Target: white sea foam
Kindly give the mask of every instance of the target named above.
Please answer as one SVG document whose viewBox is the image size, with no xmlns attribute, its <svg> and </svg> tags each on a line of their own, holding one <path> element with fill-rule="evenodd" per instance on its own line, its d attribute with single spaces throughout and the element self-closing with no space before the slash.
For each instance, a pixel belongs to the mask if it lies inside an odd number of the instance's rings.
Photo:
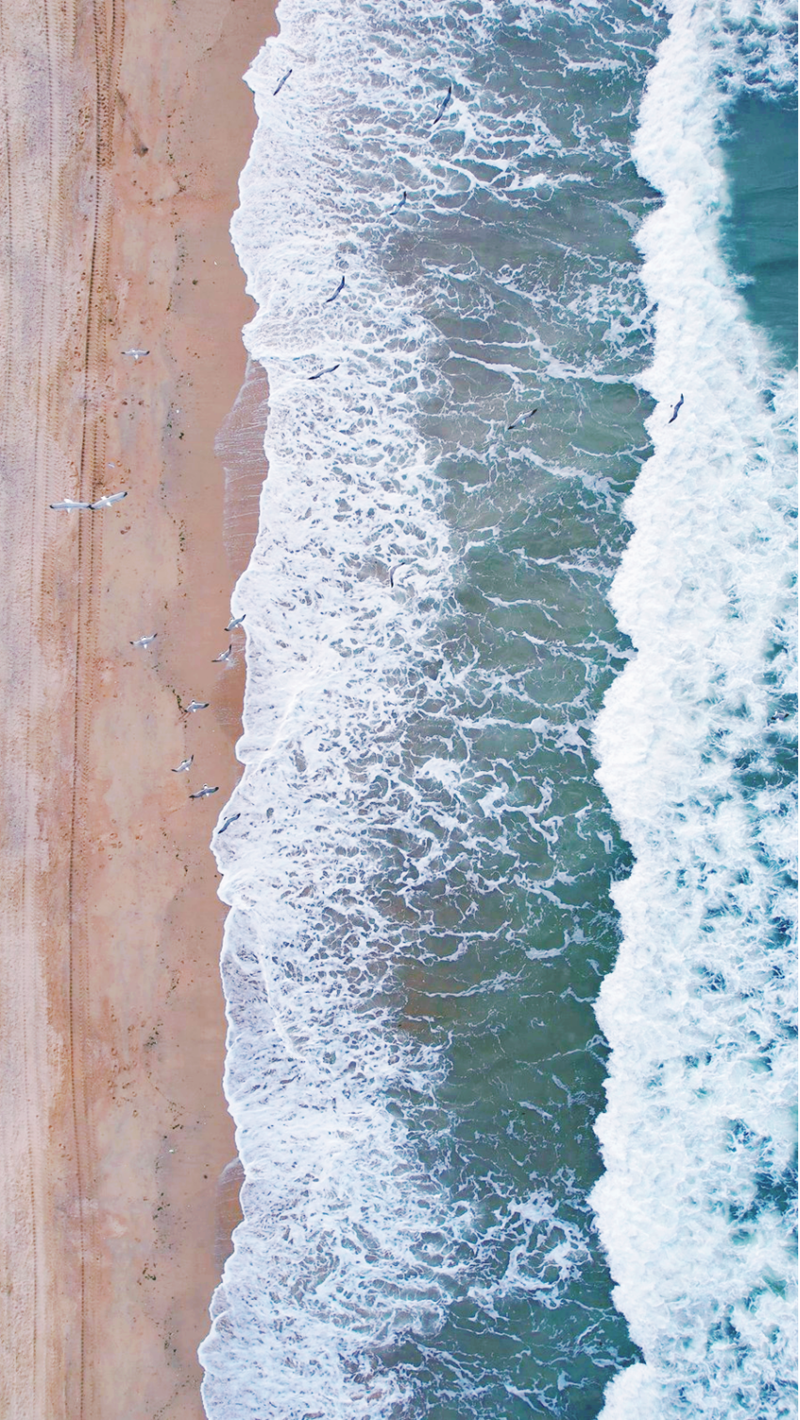
<svg viewBox="0 0 800 1420">
<path fill-rule="evenodd" d="M 228 811 L 241 815 L 214 847 L 223 873 L 220 895 L 231 906 L 222 952 L 230 1027 L 225 1083 L 246 1175 L 243 1221 L 212 1308 L 213 1330 L 201 1349 L 209 1417 L 379 1417 L 406 1403 L 405 1383 L 380 1365 L 386 1343 L 437 1331 L 454 1290 L 466 1291 L 463 1260 L 472 1251 L 507 1258 L 495 1280 L 478 1267 L 468 1296 L 489 1316 L 510 1297 L 532 1295 L 545 1306 L 576 1276 L 587 1255 L 585 1240 L 542 1189 L 503 1192 L 487 1221 L 433 1183 L 418 1161 L 398 1100 L 431 1098 L 441 1072 L 439 1059 L 394 1026 L 390 945 L 398 934 L 369 885 L 382 846 L 398 831 L 419 845 L 414 878 L 433 883 L 442 867 L 422 812 L 469 857 L 495 818 L 504 836 L 505 784 L 488 794 L 462 757 L 403 755 L 404 730 L 415 681 L 452 574 L 453 561 L 430 450 L 417 431 L 416 414 L 442 397 L 433 328 L 417 311 L 437 298 L 437 267 L 426 269 L 424 290 L 394 278 L 381 246 L 389 232 L 414 242 L 422 210 L 456 208 L 492 176 L 515 181 L 534 156 L 560 148 L 537 111 L 455 96 L 436 149 L 430 127 L 446 81 L 459 88 L 458 45 L 446 51 L 448 80 L 430 70 L 431 50 L 415 39 L 434 19 L 448 25 L 449 3 L 421 3 L 416 20 L 402 9 L 408 44 L 376 43 L 375 15 L 331 0 L 314 6 L 281 0 L 281 35 L 265 47 L 249 74 L 260 118 L 232 232 L 258 310 L 245 342 L 269 376 L 268 478 L 262 493 L 257 547 L 235 594 L 237 612 L 246 611 L 248 674 L 240 755 L 246 770 Z M 526 369 L 473 343 L 461 362 L 512 391 L 526 389 Z M 532 717 L 530 736 L 546 731 L 565 753 L 585 752 L 567 728 Z M 457 724 L 453 739 L 500 722 L 487 715 Z M 538 809 L 516 806 L 540 836 L 556 830 L 535 820 Z M 460 402 L 451 416 L 451 442 L 464 438 Z M 446 667 L 441 679 L 454 687 L 467 670 Z M 477 825 L 468 816 L 471 797 L 484 805 Z M 476 43 L 483 18 L 476 12 L 468 41 Z M 542 875 L 534 889 L 546 896 L 552 884 Z M 392 216 L 405 184 L 411 199 Z M 453 795 L 456 813 L 434 799 Z"/>
<path fill-rule="evenodd" d="M 721 254 L 719 219 L 728 197 L 717 135 L 726 92 L 754 82 L 753 46 L 740 43 L 754 7 L 672 0 L 670 29 L 647 84 L 633 156 L 641 173 L 665 196 L 639 232 L 647 293 L 658 308 L 655 358 L 642 383 L 659 402 L 648 424 L 654 449 L 625 508 L 636 529 L 613 587 L 612 606 L 638 653 L 608 694 L 596 730 L 601 782 L 637 860 L 631 877 L 614 891 L 624 934 L 617 965 L 603 986 L 596 1013 L 612 1047 L 607 1110 L 597 1124 L 606 1171 L 592 1195 L 622 1310 L 645 1359 L 613 1380 L 606 1393 L 603 1420 L 788 1416 L 794 1413 L 795 1332 L 793 1245 L 779 1207 L 781 1177 L 790 1166 L 794 1141 L 793 899 L 789 885 L 794 841 L 792 796 L 770 776 L 776 740 L 793 726 L 773 717 L 781 696 L 795 690 L 791 601 L 794 375 L 781 374 L 764 338 L 751 326 Z M 761 81 L 786 73 L 778 28 L 762 6 Z M 686 400 L 674 423 L 668 417 L 681 392 Z"/>
<path fill-rule="evenodd" d="M 445 446 L 482 486 L 494 462 L 517 472 L 465 513 L 462 548 L 490 547 L 507 508 L 531 504 L 531 473 L 579 485 L 593 505 L 613 509 L 612 486 L 559 431 L 553 408 L 615 389 L 647 337 L 648 316 L 630 261 L 588 263 L 558 310 L 559 267 L 537 267 L 537 251 L 489 280 L 476 254 L 443 240 L 437 222 L 478 196 L 513 221 L 531 200 L 584 201 L 586 158 L 606 136 L 585 117 L 518 103 L 519 87 L 468 89 L 464 54 L 488 36 L 496 0 L 474 7 L 464 44 L 452 28 L 452 0 L 347 7 L 342 0 L 281 0 L 281 31 L 250 71 L 260 117 L 233 234 L 259 312 L 245 336 L 270 378 L 269 477 L 262 494 L 257 549 L 234 599 L 246 616 L 248 663 L 242 781 L 229 808 L 240 815 L 215 846 L 229 906 L 222 965 L 230 1026 L 226 1084 L 246 1173 L 244 1218 L 213 1305 L 213 1331 L 202 1347 L 205 1409 L 213 1420 L 292 1420 L 420 1413 L 426 1398 L 405 1391 L 409 1370 L 382 1366 L 390 1343 L 436 1334 L 456 1295 L 493 1324 L 516 1298 L 549 1308 L 590 1264 L 579 1188 L 570 1221 L 540 1184 L 499 1181 L 491 1216 L 477 1217 L 470 1185 L 455 1198 L 420 1161 L 413 1130 L 427 1103 L 440 1118 L 441 1059 L 398 1027 L 392 953 L 417 909 L 416 885 L 435 891 L 466 873 L 476 896 L 495 870 L 497 892 L 513 881 L 520 855 L 508 823 L 524 818 L 532 841 L 555 847 L 563 821 L 548 809 L 555 790 L 535 751 L 584 761 L 588 684 L 556 670 L 553 713 L 511 666 L 482 665 L 469 637 L 435 672 L 446 724 L 413 740 L 406 727 L 453 578 L 453 556 L 433 462 Z M 694 157 L 689 106 L 689 157 L 706 189 L 699 207 L 676 198 L 677 219 L 702 267 L 691 288 L 708 338 L 699 367 L 690 362 L 692 307 L 675 300 L 676 270 L 668 263 L 659 292 L 659 225 L 648 260 L 676 358 L 662 335 L 650 381 L 660 400 L 687 399 L 674 426 L 659 407 L 657 451 L 631 504 L 640 531 L 617 586 L 618 612 L 641 652 L 600 728 L 605 778 L 638 857 L 637 878 L 620 890 L 628 948 L 645 881 L 677 913 L 662 887 L 668 775 L 689 773 L 709 820 L 687 813 L 696 899 L 707 901 L 733 857 L 710 842 L 714 833 L 747 846 L 751 802 L 723 801 L 699 720 L 745 752 L 765 727 L 767 687 L 736 700 L 737 652 L 756 660 L 773 611 L 759 604 L 759 567 L 772 578 L 784 524 L 772 477 L 783 459 L 780 419 L 761 397 L 770 357 L 750 331 L 717 251 L 716 219 L 707 204 L 725 199 L 718 167 Z M 632 1387 L 663 1400 L 660 1344 L 645 1307 L 635 1311 L 644 1270 L 628 1264 L 638 1233 L 626 1233 L 605 1182 L 596 1195 L 624 1306 L 649 1362 L 624 1374 L 608 1399 Z M 738 886 L 739 919 L 703 953 L 681 997 L 718 1012 L 734 1044 L 739 1037 L 712 989 L 734 947 L 747 1012 L 753 991 L 745 918 L 771 891 L 762 860 Z M 638 1114 L 651 1011 L 665 1003 L 636 959 L 644 985 L 628 1093 L 625 1030 L 616 1032 L 607 1165 L 621 1197 L 636 1190 L 613 1150 Z M 527 648 L 552 650 L 565 634 L 546 597 L 518 605 L 506 595 L 500 608 Z M 654 716 L 653 697 L 664 687 L 676 698 L 675 736 L 639 767 L 635 715 Z M 681 695 L 674 690 L 681 645 L 701 623 L 724 668 L 711 711 L 696 711 L 706 687 L 703 657 L 687 655 Z M 505 438 L 509 418 L 538 400 L 538 381 L 550 391 L 552 436 Z M 389 908 L 375 880 L 394 834 L 412 863 Z M 503 743 L 481 764 L 478 734 L 526 734 L 525 798 Z M 724 1091 L 722 1057 L 705 1045 L 681 1090 Z M 739 1053 L 733 1063 L 746 1082 L 728 1157 L 753 1150 L 748 1067 Z M 571 8 L 603 70 L 604 7 L 589 2 Z M 545 855 L 527 890 L 557 906 L 569 864 L 548 866 Z M 437 306 L 471 317 L 450 349 L 420 312 Z M 528 562 L 605 576 L 594 550 Z M 725 578 L 689 553 L 712 534 L 725 543 Z M 473 988 L 513 991 L 517 983 L 487 955 Z M 533 35 L 543 13 L 561 23 L 563 5 L 525 5 L 514 24 Z M 621 1012 L 614 981 L 625 981 L 625 952 L 601 1005 L 611 1036 Z M 715 338 L 737 349 L 718 390 Z M 431 121 L 449 81 L 454 99 L 433 143 Z M 690 90 L 711 125 L 707 68 Z M 529 1403 L 540 1377 L 518 1388 L 502 1376 L 503 1393 Z M 467 1414 L 473 1373 L 465 1360 L 457 1396 Z M 660 1103 L 646 1118 L 654 1151 L 660 1143 Z M 757 1247 L 778 1247 L 763 1209 Z M 434 408 L 443 446 L 419 433 Z M 451 960 L 468 955 L 470 931 L 459 927 Z M 524 937 L 526 961 L 556 955 Z M 658 643 L 649 662 L 641 626 L 654 626 Z M 581 338 L 580 324 L 607 330 L 594 344 Z M 764 857 L 775 858 L 780 844 L 763 829 Z M 710 451 L 726 459 L 721 495 Z M 568 314 L 580 337 L 566 340 L 559 322 Z M 664 529 L 664 481 L 676 520 Z M 572 260 L 568 209 L 559 236 Z M 675 557 L 675 585 L 663 573 L 664 555 Z M 518 285 L 507 325 L 496 317 Z M 683 831 L 671 815 L 669 853 Z M 619 727 L 629 758 L 616 758 Z M 491 867 L 494 849 L 513 866 Z"/>
<path fill-rule="evenodd" d="M 457 1233 L 465 1215 L 447 1214 L 408 1145 L 404 1125 L 387 1103 L 387 1088 L 429 1089 L 436 1063 L 404 1046 L 387 1023 L 385 937 L 380 911 L 363 891 L 374 861 L 368 833 L 383 824 L 403 731 L 407 675 L 447 581 L 450 553 L 427 454 L 407 412 L 411 395 L 428 384 L 430 331 L 372 256 L 352 187 L 337 170 L 337 129 L 343 105 L 336 75 L 358 64 L 358 36 L 352 31 L 337 68 L 317 62 L 333 36 L 325 15 L 283 3 L 281 41 L 268 45 L 249 73 L 261 121 L 243 181 L 233 236 L 259 313 L 245 334 L 249 352 L 266 367 L 270 384 L 269 475 L 263 490 L 257 548 L 237 590 L 237 605 L 247 610 L 248 676 L 240 756 L 246 769 L 231 806 L 242 816 L 216 848 L 224 873 L 220 894 L 231 906 L 222 959 L 230 1026 L 225 1084 L 246 1174 L 243 1221 L 213 1305 L 214 1326 L 202 1350 L 206 1412 L 212 1417 L 320 1414 L 330 1417 L 378 1416 L 404 1393 L 399 1383 L 375 1376 L 369 1356 L 390 1337 L 437 1328 L 447 1286 L 443 1229 Z M 293 77 L 274 99 L 275 79 L 291 65 Z M 334 302 L 325 303 L 344 273 L 347 285 Z"/>
</svg>

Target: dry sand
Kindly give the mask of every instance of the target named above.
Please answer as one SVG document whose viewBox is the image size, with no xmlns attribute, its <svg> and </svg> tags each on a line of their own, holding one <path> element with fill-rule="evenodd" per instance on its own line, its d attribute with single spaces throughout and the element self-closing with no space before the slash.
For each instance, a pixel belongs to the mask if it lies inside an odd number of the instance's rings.
<svg viewBox="0 0 800 1420">
<path fill-rule="evenodd" d="M 212 445 L 245 375 L 240 329 L 252 312 L 226 231 L 254 123 L 251 95 L 239 78 L 274 24 L 271 0 L 94 0 L 7 0 L 0 15 L 4 129 L 0 434 L 0 551 L 3 561 L 2 724 L 0 728 L 4 889 L 0 911 L 0 1289 L 0 1415 L 5 1420 L 186 1420 L 202 1416 L 196 1347 L 208 1328 L 207 1307 L 219 1274 L 214 1257 L 217 1180 L 235 1151 L 221 1086 L 225 1033 L 218 963 L 224 912 L 207 840 L 239 771 L 232 750 L 238 731 L 244 669 L 210 664 L 225 645 L 232 577 L 223 546 L 223 474 Z M 64 496 L 85 497 L 128 488 L 126 501 L 101 513 L 52 513 L 48 505 Z M 221 786 L 218 795 L 191 804 L 186 796 L 203 782 Z M 178 707 L 196 695 L 210 709 L 185 718 Z M 189 775 L 169 771 L 191 752 L 196 761 Z M 133 650 L 130 639 L 158 631 L 146 650 Z M 120 353 L 131 346 L 151 351 L 138 364 Z M 237 527 L 239 565 L 252 526 Z"/>
</svg>

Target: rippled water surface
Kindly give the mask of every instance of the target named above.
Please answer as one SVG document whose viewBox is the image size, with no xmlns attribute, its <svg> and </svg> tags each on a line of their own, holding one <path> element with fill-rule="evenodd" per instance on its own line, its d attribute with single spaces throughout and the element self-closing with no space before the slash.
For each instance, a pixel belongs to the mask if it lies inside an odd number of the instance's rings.
<svg viewBox="0 0 800 1420">
<path fill-rule="evenodd" d="M 268 462 L 257 547 L 233 599 L 247 615 L 248 673 L 237 824 L 215 846 L 230 912 L 222 956 L 230 1026 L 226 1084 L 246 1173 L 244 1211 L 201 1353 L 209 1417 L 503 1417 L 783 1416 L 792 1413 L 791 1166 L 793 635 L 791 624 L 793 383 L 785 312 L 774 283 L 792 251 L 782 146 L 756 154 L 792 103 L 791 16 L 778 7 L 486 2 L 280 0 L 280 31 L 249 73 L 260 117 L 232 234 L 259 310 L 244 339 L 269 376 Z M 764 232 L 752 178 L 773 163 L 776 221 Z"/>
</svg>

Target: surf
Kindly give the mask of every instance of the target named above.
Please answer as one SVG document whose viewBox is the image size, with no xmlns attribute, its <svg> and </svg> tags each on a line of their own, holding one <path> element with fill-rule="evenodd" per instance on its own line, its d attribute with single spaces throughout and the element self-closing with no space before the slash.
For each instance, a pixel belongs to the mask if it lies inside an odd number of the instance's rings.
<svg viewBox="0 0 800 1420">
<path fill-rule="evenodd" d="M 201 1353 L 208 1416 L 501 1415 L 596 1413 L 610 1376 L 636 1382 L 660 1343 L 633 1305 L 640 1280 L 624 1213 L 627 1103 L 602 1135 L 606 1181 L 592 1127 L 602 1104 L 608 1050 L 592 1009 L 602 980 L 601 1018 L 612 1039 L 610 1113 L 621 1088 L 627 996 L 614 994 L 631 938 L 624 877 L 643 872 L 635 814 L 641 788 L 661 815 L 665 772 L 636 758 L 654 703 L 638 608 L 652 616 L 659 648 L 672 602 L 725 651 L 721 706 L 736 680 L 736 642 L 719 608 L 735 612 L 744 656 L 761 644 L 776 608 L 753 608 L 751 569 L 781 561 L 784 504 L 752 472 L 783 470 L 785 382 L 771 372 L 765 342 L 741 323 L 742 300 L 717 251 L 713 210 L 681 226 L 703 253 L 697 326 L 735 351 L 747 438 L 724 399 L 707 414 L 731 479 L 724 506 L 710 472 L 697 372 L 663 358 L 669 299 L 642 284 L 642 263 L 665 267 L 659 253 L 637 247 L 666 210 L 645 153 L 638 172 L 630 158 L 640 96 L 666 29 L 664 14 L 631 5 L 469 5 L 469 24 L 454 25 L 450 5 L 281 2 L 281 30 L 249 71 L 260 117 L 232 232 L 258 313 L 244 335 L 250 357 L 267 371 L 270 402 L 257 548 L 233 598 L 248 638 L 242 781 L 223 815 L 241 815 L 215 844 L 228 913 L 222 963 L 229 1027 L 226 1085 L 245 1171 L 244 1206 Z M 700 784 L 707 719 L 691 715 L 704 664 L 698 654 L 668 733 L 674 771 Z M 697 550 L 725 528 L 730 607 Z M 700 54 L 693 97 L 713 130 L 712 67 Z M 657 581 L 664 507 L 679 583 Z M 645 980 L 630 1028 L 649 1050 L 651 987 Z M 751 714 L 722 711 L 720 745 L 751 731 Z M 643 566 L 637 549 L 623 507 L 651 533 Z M 712 952 L 702 999 L 726 998 Z M 652 129 L 669 147 L 676 132 L 660 109 Z M 682 889 L 700 905 L 708 884 L 699 872 Z M 725 206 L 725 179 L 714 169 L 709 200 Z M 640 778 L 626 790 L 631 755 Z"/>
<path fill-rule="evenodd" d="M 653 362 L 641 381 L 657 402 L 647 426 L 654 448 L 624 509 L 635 529 L 610 593 L 612 605 L 637 654 L 608 693 L 595 729 L 600 779 L 636 860 L 632 875 L 613 890 L 623 929 L 618 963 L 601 988 L 597 1014 L 611 1048 L 606 1111 L 597 1123 L 606 1171 L 592 1196 L 622 1310 L 645 1361 L 619 1374 L 607 1391 L 604 1420 L 646 1416 L 780 1416 L 790 1414 L 795 1371 L 793 1220 L 794 900 L 793 701 L 796 641 L 792 603 L 796 378 L 752 321 L 722 250 L 721 220 L 730 200 L 720 141 L 727 108 L 743 87 L 774 89 L 791 80 L 788 15 L 783 29 L 720 4 L 701 8 L 676 2 L 642 104 L 633 152 L 639 170 L 663 195 L 663 206 L 638 231 L 645 288 L 658 311 Z M 680 391 L 686 398 L 676 420 L 668 418 Z"/>
</svg>

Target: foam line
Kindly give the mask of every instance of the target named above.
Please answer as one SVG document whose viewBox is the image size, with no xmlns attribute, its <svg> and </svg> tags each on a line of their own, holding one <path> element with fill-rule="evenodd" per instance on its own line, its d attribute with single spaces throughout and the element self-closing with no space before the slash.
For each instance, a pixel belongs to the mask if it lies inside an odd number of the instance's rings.
<svg viewBox="0 0 800 1420">
<path fill-rule="evenodd" d="M 647 84 L 633 153 L 639 170 L 665 197 L 638 233 L 646 292 L 658 310 L 654 359 L 642 382 L 658 402 L 648 426 L 654 449 L 625 508 L 636 529 L 613 586 L 611 604 L 638 652 L 609 692 L 595 732 L 602 784 L 637 860 L 633 874 L 614 891 L 624 933 L 617 966 L 602 987 L 596 1014 L 612 1046 L 606 1111 L 597 1124 L 606 1170 L 592 1195 L 621 1307 L 645 1359 L 608 1386 L 603 1419 L 782 1416 L 796 1369 L 791 1228 L 780 1208 L 792 1151 L 792 902 L 785 875 L 793 857 L 792 783 L 779 773 L 775 712 L 793 688 L 794 646 L 791 603 L 794 377 L 780 371 L 764 337 L 748 324 L 737 288 L 721 256 L 719 219 L 728 197 L 717 135 L 727 99 L 742 83 L 771 82 L 782 69 L 778 44 L 765 23 L 762 50 L 773 58 L 756 70 L 737 23 L 752 18 L 722 4 L 700 6 L 673 0 L 669 32 Z M 686 400 L 675 421 L 668 417 L 681 392 Z"/>
</svg>

